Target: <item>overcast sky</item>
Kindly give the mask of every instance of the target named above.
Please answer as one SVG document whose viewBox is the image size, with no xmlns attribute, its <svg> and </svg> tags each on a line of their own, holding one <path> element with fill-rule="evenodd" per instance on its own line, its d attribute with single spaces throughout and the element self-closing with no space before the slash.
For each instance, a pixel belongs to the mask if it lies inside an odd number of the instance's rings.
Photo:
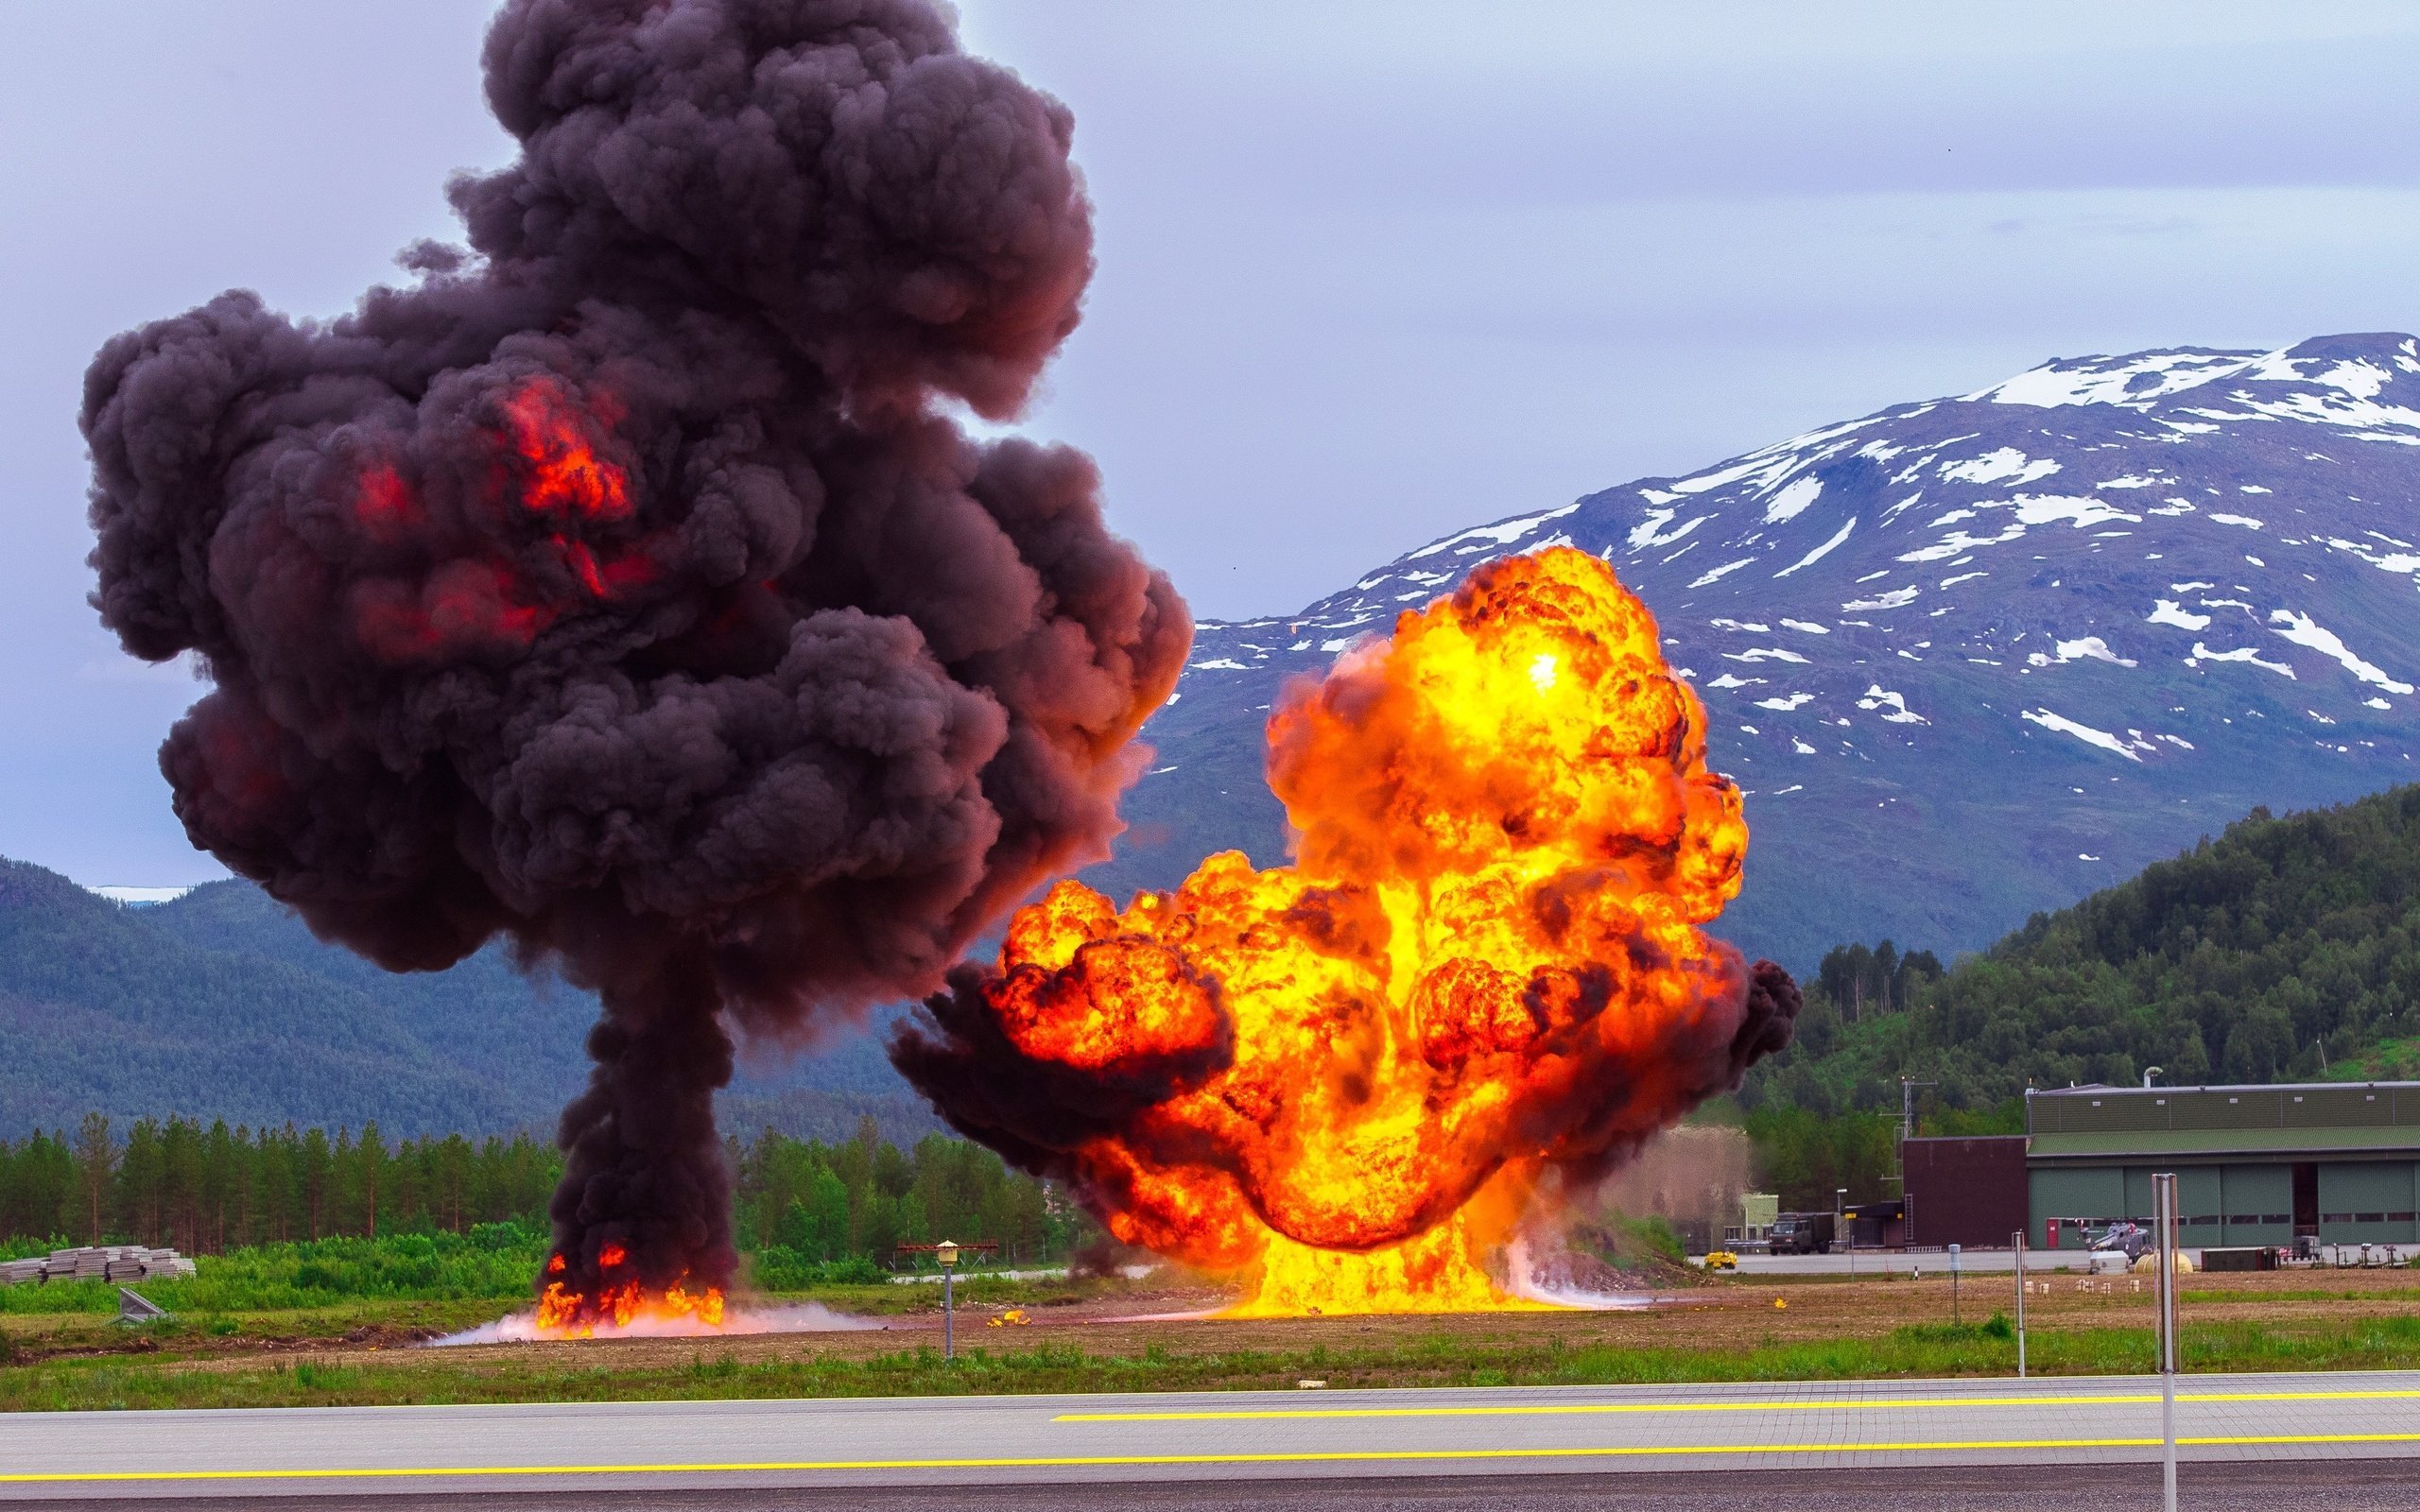
<svg viewBox="0 0 2420 1512">
<path fill-rule="evenodd" d="M 1790 4 L 1387 0 L 970 0 L 968 41 L 1071 103 L 1098 216 L 1100 267 L 1087 313 L 1028 427 L 1100 456 L 1115 519 L 1211 617 L 1292 610 L 1436 534 L 1652 473 L 1687 470 L 1821 422 L 1995 381 L 2048 357 L 2169 345 L 2276 346 L 2325 332 L 2420 329 L 2412 275 L 2420 241 L 2420 9 L 2407 4 Z M 74 425 L 82 366 L 109 334 L 245 284 L 295 313 L 338 313 L 414 238 L 451 232 L 440 188 L 448 170 L 504 162 L 510 145 L 481 108 L 475 67 L 486 0 L 85 0 L 12 8 L 0 70 L 0 850 L 95 884 L 174 885 L 219 874 L 183 841 L 152 753 L 194 685 L 123 659 L 84 605 L 83 452 Z"/>
</svg>

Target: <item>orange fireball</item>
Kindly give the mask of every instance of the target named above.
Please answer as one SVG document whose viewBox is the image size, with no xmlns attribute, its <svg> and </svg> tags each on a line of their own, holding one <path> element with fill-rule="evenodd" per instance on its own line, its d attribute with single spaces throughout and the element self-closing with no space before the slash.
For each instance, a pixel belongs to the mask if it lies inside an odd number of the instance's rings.
<svg viewBox="0 0 2420 1512">
<path fill-rule="evenodd" d="M 690 1332 L 719 1329 L 724 1319 L 724 1293 L 711 1285 L 692 1291 L 683 1282 L 653 1292 L 634 1277 L 614 1275 L 625 1266 L 629 1255 L 624 1245 L 609 1242 L 598 1250 L 597 1266 L 604 1278 L 594 1296 L 575 1291 L 560 1280 L 549 1280 L 543 1289 L 531 1330 L 540 1338 L 589 1338 L 601 1329 L 610 1332 Z M 563 1255 L 551 1255 L 544 1273 L 558 1278 L 567 1271 Z"/>
<path fill-rule="evenodd" d="M 1520 1220 L 1545 1175 L 1595 1176 L 1786 1040 L 1796 994 L 1777 967 L 1755 967 L 1701 931 L 1737 892 L 1747 836 L 1737 787 L 1705 766 L 1703 707 L 1663 661 L 1655 620 L 1596 557 L 1562 546 L 1489 564 L 1450 598 L 1400 617 L 1392 638 L 1352 650 L 1321 680 L 1294 685 L 1270 721 L 1270 780 L 1299 834 L 1295 865 L 1260 871 L 1236 851 L 1212 856 L 1175 891 L 1141 893 L 1122 913 L 1091 888 L 1064 881 L 1012 921 L 996 969 L 930 1005 L 941 1035 L 910 1030 L 894 1053 L 959 1126 L 1033 1166 L 1064 1175 L 1121 1240 L 1253 1280 L 1251 1312 L 1425 1310 L 1504 1303 L 1480 1265 Z"/>
</svg>

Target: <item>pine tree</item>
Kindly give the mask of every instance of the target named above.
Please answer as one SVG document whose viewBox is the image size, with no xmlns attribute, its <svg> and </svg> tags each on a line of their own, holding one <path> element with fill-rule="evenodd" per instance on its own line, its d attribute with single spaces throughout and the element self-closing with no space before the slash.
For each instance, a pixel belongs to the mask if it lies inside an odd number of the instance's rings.
<svg viewBox="0 0 2420 1512">
<path fill-rule="evenodd" d="M 104 1236 L 103 1212 L 118 1157 L 107 1117 L 97 1112 L 88 1113 L 78 1128 L 76 1160 L 78 1182 L 85 1198 L 89 1243 L 98 1245 Z"/>
</svg>

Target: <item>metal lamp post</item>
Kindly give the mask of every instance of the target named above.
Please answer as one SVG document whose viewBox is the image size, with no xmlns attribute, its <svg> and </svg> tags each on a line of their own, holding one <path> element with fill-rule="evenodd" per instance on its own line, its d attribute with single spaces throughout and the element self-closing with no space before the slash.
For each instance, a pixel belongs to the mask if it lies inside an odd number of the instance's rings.
<svg viewBox="0 0 2420 1512">
<path fill-rule="evenodd" d="M 2157 1227 L 2158 1367 L 2161 1374 L 2164 1504 L 2168 1512 L 2176 1512 L 2177 1503 L 2175 1405 L 2175 1382 L 2179 1353 L 2176 1335 L 2177 1205 L 2176 1177 L 2172 1173 L 2154 1173 L 2152 1178 Z"/>
<path fill-rule="evenodd" d="M 2030 1286 L 2027 1271 L 2027 1231 L 2021 1228 L 2013 1232 L 2014 1267 L 2016 1280 L 2015 1308 L 2015 1335 L 2017 1370 L 2020 1380 L 2027 1377 L 2025 1326 L 2025 1304 Z"/>
<path fill-rule="evenodd" d="M 945 1238 L 935 1246 L 935 1256 L 943 1275 L 944 1326 L 944 1360 L 954 1359 L 953 1306 L 954 1302 L 954 1267 L 959 1256 L 959 1246 Z"/>
</svg>

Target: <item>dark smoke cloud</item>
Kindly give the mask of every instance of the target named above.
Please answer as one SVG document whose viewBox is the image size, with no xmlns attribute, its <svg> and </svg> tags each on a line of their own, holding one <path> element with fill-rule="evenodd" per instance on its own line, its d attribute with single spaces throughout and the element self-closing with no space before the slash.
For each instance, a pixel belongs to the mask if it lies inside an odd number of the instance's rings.
<svg viewBox="0 0 2420 1512">
<path fill-rule="evenodd" d="M 925 999 L 926 1024 L 910 1019 L 897 1025 L 889 1048 L 892 1063 L 951 1125 L 1031 1174 L 1082 1182 L 1065 1157 L 1092 1139 L 1127 1132 L 1150 1108 L 1196 1088 L 1232 1063 L 1235 1050 L 1234 1023 L 1220 1013 L 1216 1037 L 1176 1055 L 1144 1057 L 1098 1067 L 1079 1067 L 1023 1052 L 1005 1033 L 990 995 L 1001 986 L 998 971 L 964 962 L 949 971 L 946 989 Z M 1216 1001 L 1218 984 L 1197 976 Z"/>
<path fill-rule="evenodd" d="M 554 1211 L 570 1284 L 592 1293 L 605 1246 L 631 1250 L 616 1280 L 724 1281 L 731 1272 L 727 1194 L 710 1108 L 732 1066 L 725 1024 L 775 1037 L 875 999 L 929 991 L 969 939 L 1046 875 L 1102 853 L 1137 755 L 1128 740 L 1172 686 L 1191 632 L 1175 593 L 1103 527 L 1092 463 L 1065 448 L 969 442 L 936 401 L 1010 417 L 1077 319 L 1092 246 L 1066 109 L 957 47 L 945 11 L 925 0 L 512 0 L 487 39 L 487 98 L 522 147 L 511 167 L 451 185 L 470 249 L 423 244 L 402 259 L 416 278 L 329 323 L 293 322 L 241 291 L 112 340 L 89 370 L 81 421 L 94 456 L 95 604 L 131 654 L 153 661 L 193 651 L 216 686 L 173 729 L 161 759 L 191 838 L 301 912 L 316 930 L 395 970 L 441 969 L 500 933 L 603 995 L 593 1084 L 563 1117 L 569 1168 Z"/>
</svg>

